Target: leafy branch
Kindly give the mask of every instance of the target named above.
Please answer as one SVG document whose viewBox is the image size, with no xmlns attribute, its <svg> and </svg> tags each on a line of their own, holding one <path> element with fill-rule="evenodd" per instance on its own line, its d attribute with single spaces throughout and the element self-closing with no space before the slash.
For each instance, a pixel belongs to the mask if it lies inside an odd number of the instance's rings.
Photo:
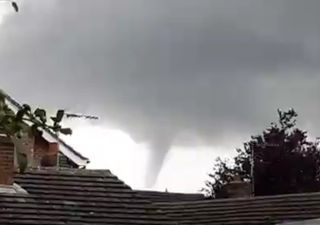
<svg viewBox="0 0 320 225">
<path fill-rule="evenodd" d="M 0 130 L 9 136 L 15 136 L 18 138 L 22 137 L 25 132 L 33 136 L 37 130 L 44 130 L 48 129 L 53 131 L 56 133 L 61 133 L 67 135 L 71 135 L 73 131 L 69 128 L 64 128 L 60 125 L 65 114 L 64 110 L 58 110 L 55 116 L 50 117 L 51 123 L 48 122 L 47 112 L 42 108 L 38 108 L 32 111 L 31 107 L 27 104 L 23 104 L 15 114 L 6 103 L 6 99 L 4 94 L 0 92 Z"/>
<path fill-rule="evenodd" d="M 34 111 L 28 104 L 23 104 L 21 107 L 18 103 L 14 105 L 19 109 L 15 112 L 10 108 L 6 101 L 10 97 L 0 90 L 0 132 L 4 134 L 12 139 L 19 139 L 27 135 L 30 137 L 36 136 L 37 132 L 41 132 L 45 130 L 49 130 L 55 133 L 61 133 L 67 135 L 71 135 L 73 131 L 69 128 L 62 127 L 61 123 L 65 115 L 65 111 L 60 109 L 56 112 L 55 116 L 48 118 L 46 110 L 37 107 Z M 17 149 L 17 155 L 18 163 L 20 168 L 20 172 L 25 170 L 27 163 L 27 158 L 25 154 L 19 149 Z"/>
</svg>

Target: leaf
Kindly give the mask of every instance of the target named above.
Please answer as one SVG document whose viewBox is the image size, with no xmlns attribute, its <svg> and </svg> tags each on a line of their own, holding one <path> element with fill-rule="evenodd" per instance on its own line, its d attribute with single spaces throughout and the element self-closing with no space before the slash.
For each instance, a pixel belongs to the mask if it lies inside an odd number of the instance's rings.
<svg viewBox="0 0 320 225">
<path fill-rule="evenodd" d="M 70 128 L 61 128 L 60 131 L 62 134 L 67 135 L 71 135 L 72 133 L 72 129 Z"/>
<path fill-rule="evenodd" d="M 60 123 L 62 120 L 65 112 L 63 111 L 65 110 L 58 110 L 56 116 L 56 117 L 54 122 Z"/>
<path fill-rule="evenodd" d="M 6 116 L 5 112 L 3 112 L 5 111 L 0 109 L 0 121 Z"/>
<path fill-rule="evenodd" d="M 1 89 L 0 91 L 0 101 L 5 101 L 5 95 L 3 91 Z"/>
<path fill-rule="evenodd" d="M 60 131 L 62 127 L 58 124 L 56 123 L 55 122 L 53 126 L 48 126 L 48 128 L 53 130 L 55 132 L 60 132 Z"/>
<path fill-rule="evenodd" d="M 26 104 L 23 104 L 22 107 L 26 112 L 30 112 L 31 110 L 31 109 L 30 105 Z"/>
<path fill-rule="evenodd" d="M 18 110 L 18 112 L 16 113 L 16 117 L 15 120 L 18 121 L 22 121 L 23 117 L 25 114 L 25 110 L 23 109 L 22 109 Z"/>
<path fill-rule="evenodd" d="M 15 11 L 18 12 L 19 10 L 19 8 L 16 2 L 12 1 L 11 4 Z"/>
<path fill-rule="evenodd" d="M 41 121 L 41 122 L 45 123 L 47 120 L 46 115 L 46 111 L 43 109 L 38 108 L 34 111 L 34 115 L 40 119 Z"/>
<path fill-rule="evenodd" d="M 57 119 L 56 117 L 50 117 L 53 122 L 56 123 Z"/>
<path fill-rule="evenodd" d="M 5 102 L 5 98 L 0 92 L 0 108 L 3 109 L 4 109 L 5 104 L 6 106 Z"/>
</svg>

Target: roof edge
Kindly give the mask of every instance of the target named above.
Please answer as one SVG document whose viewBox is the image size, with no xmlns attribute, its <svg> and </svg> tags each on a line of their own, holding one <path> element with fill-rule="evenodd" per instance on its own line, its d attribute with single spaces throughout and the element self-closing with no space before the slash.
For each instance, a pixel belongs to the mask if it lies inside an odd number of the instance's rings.
<svg viewBox="0 0 320 225">
<path fill-rule="evenodd" d="M 49 142 L 53 142 L 55 141 L 59 143 L 60 145 L 59 151 L 62 153 L 79 166 L 86 166 L 91 161 L 86 157 L 85 157 L 65 142 L 50 130 L 48 129 L 42 129 L 43 132 L 42 137 Z M 23 107 L 20 104 L 4 91 L 0 89 L 10 107 L 11 108 L 15 111 L 17 111 Z"/>
</svg>

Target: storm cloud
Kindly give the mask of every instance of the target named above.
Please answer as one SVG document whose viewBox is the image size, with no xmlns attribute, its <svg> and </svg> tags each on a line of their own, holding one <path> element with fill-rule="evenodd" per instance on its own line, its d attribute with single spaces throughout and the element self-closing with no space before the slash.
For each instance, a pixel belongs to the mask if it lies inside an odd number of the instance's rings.
<svg viewBox="0 0 320 225">
<path fill-rule="evenodd" d="M 273 119 L 277 108 L 294 107 L 300 115 L 300 124 L 314 135 L 320 134 L 317 128 L 320 124 L 320 87 L 319 65 L 320 55 L 320 13 L 320 1 L 314 0 L 198 0 L 124 0 L 120 1 L 104 0 L 87 1 L 83 0 L 53 0 L 49 1 L 30 0 L 21 2 L 21 12 L 17 15 L 8 15 L 0 26 L 0 64 L 1 86 L 22 101 L 27 101 L 51 107 L 63 107 L 75 111 L 97 114 L 106 122 L 129 133 L 136 141 L 149 143 L 158 152 L 150 159 L 159 159 L 150 164 L 154 167 L 151 177 L 156 177 L 166 154 L 171 145 L 192 145 L 186 133 L 191 133 L 210 145 L 227 145 L 234 142 L 238 136 L 247 136 L 261 129 Z"/>
</svg>

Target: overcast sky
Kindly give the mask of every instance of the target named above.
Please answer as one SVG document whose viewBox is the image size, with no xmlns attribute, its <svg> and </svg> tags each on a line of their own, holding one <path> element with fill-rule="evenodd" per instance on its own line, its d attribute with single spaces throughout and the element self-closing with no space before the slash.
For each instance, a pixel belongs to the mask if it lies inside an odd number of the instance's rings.
<svg viewBox="0 0 320 225">
<path fill-rule="evenodd" d="M 49 109 L 64 108 L 70 111 L 92 114 L 100 116 L 99 122 L 73 122 L 75 134 L 69 140 L 80 151 L 91 159 L 91 168 L 108 168 L 133 187 L 180 191 L 196 191 L 201 187 L 215 157 L 232 155 L 235 147 L 241 147 L 243 142 L 276 119 L 276 109 L 294 107 L 299 115 L 299 125 L 310 132 L 313 137 L 320 135 L 318 128 L 320 124 L 320 62 L 320 0 L 123 0 L 119 1 L 111 0 L 26 0 L 19 2 L 21 11 L 16 15 L 6 3 L 0 3 L 0 66 L 1 86 L 20 101 L 48 107 Z"/>
</svg>

